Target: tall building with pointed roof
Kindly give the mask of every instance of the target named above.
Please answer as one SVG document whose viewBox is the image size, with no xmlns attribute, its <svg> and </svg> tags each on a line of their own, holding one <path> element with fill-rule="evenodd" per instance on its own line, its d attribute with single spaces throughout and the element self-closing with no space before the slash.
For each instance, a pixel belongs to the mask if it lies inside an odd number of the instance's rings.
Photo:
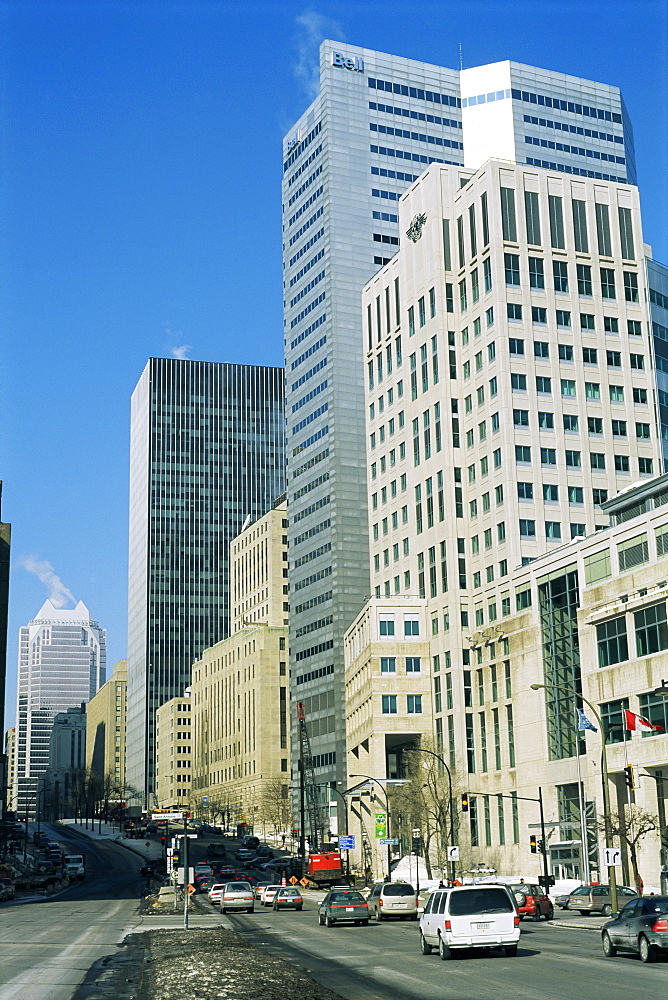
<svg viewBox="0 0 668 1000">
<path fill-rule="evenodd" d="M 40 778 L 48 768 L 50 736 L 56 714 L 89 701 L 106 679 L 106 634 L 81 601 L 72 609 L 58 608 L 47 599 L 34 619 L 20 629 L 19 640 L 16 746 L 13 799 L 20 815 L 35 815 Z"/>
</svg>

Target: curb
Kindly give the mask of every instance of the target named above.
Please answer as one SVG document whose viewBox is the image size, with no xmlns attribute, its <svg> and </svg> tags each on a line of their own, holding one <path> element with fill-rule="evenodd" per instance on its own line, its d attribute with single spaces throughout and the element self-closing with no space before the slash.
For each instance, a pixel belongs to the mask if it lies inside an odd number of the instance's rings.
<svg viewBox="0 0 668 1000">
<path fill-rule="evenodd" d="M 597 926 L 589 924 L 561 921 L 548 921 L 549 924 L 554 927 L 564 927 L 564 928 L 599 932 L 602 930 L 602 926 Z"/>
</svg>

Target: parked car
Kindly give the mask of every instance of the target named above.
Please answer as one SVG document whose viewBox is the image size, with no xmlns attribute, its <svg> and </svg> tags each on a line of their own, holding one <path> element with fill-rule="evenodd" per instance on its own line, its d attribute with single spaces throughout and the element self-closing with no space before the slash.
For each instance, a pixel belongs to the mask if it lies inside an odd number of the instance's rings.
<svg viewBox="0 0 668 1000">
<path fill-rule="evenodd" d="M 302 910 L 303 906 L 303 898 L 298 889 L 291 887 L 282 887 L 274 894 L 272 906 L 274 910 L 289 908 L 293 908 L 297 910 Z"/>
<path fill-rule="evenodd" d="M 515 900 L 517 910 L 522 920 L 531 916 L 535 922 L 539 921 L 542 915 L 547 920 L 553 920 L 554 910 L 551 899 L 537 883 L 524 883 L 519 885 L 508 886 Z"/>
<path fill-rule="evenodd" d="M 650 963 L 659 955 L 668 955 L 668 896 L 651 896 L 637 898 L 628 902 L 614 918 L 606 923 L 602 931 L 602 947 L 606 957 L 614 957 L 618 951 L 629 951 L 638 953 L 643 963 Z"/>
<path fill-rule="evenodd" d="M 612 903 L 609 885 L 596 884 L 579 886 L 566 896 L 558 896 L 555 901 L 561 908 L 578 911 L 583 915 L 597 912 L 609 917 L 612 913 Z M 625 886 L 617 886 L 618 902 L 621 906 L 631 898 L 636 898 L 638 894 L 635 890 Z"/>
<path fill-rule="evenodd" d="M 451 957 L 452 952 L 474 947 L 503 948 L 507 957 L 514 957 L 517 953 L 518 942 L 520 937 L 520 917 L 516 910 L 515 902 L 506 886 L 499 884 L 479 884 L 470 886 L 457 886 L 432 892 L 420 920 L 420 947 L 423 955 L 428 955 L 434 948 L 438 948 L 440 956 L 444 961 Z"/>
<path fill-rule="evenodd" d="M 385 883 L 378 883 L 373 886 L 367 900 L 370 916 L 375 916 L 378 921 L 392 918 L 417 920 L 418 899 L 414 887 L 409 883 L 397 880 Z"/>
<path fill-rule="evenodd" d="M 7 877 L 0 877 L 0 901 L 14 900 L 15 896 L 15 886 L 13 880 Z"/>
<path fill-rule="evenodd" d="M 367 902 L 361 893 L 346 886 L 335 886 L 328 891 L 318 908 L 318 916 L 319 924 L 331 927 L 336 924 L 345 922 L 365 925 L 369 925 L 369 911 Z"/>
<path fill-rule="evenodd" d="M 245 910 L 249 913 L 254 913 L 254 893 L 249 881 L 233 881 L 225 884 L 224 888 L 219 900 L 222 914 L 231 909 L 240 910 Z"/>
</svg>

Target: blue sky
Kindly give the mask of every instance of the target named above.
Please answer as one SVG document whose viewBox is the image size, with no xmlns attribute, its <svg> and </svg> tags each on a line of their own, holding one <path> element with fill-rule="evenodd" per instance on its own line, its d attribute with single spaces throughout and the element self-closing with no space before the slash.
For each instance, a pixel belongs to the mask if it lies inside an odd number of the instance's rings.
<svg viewBox="0 0 668 1000">
<path fill-rule="evenodd" d="M 320 41 L 325 36 L 456 68 L 461 42 L 463 66 L 510 59 L 621 86 L 633 122 L 646 237 L 657 259 L 668 262 L 667 107 L 668 85 L 668 0 L 503 0 L 314 3 L 91 0 L 74 2 L 0 2 L 0 432 L 0 477 L 4 480 L 3 518 L 14 523 L 6 720 L 14 722 L 17 629 L 35 615 L 51 587 L 82 600 L 108 632 L 109 665 L 125 655 L 129 398 L 148 357 L 180 354 L 194 359 L 277 365 L 282 363 L 280 192 L 282 136 L 311 99 Z"/>
</svg>

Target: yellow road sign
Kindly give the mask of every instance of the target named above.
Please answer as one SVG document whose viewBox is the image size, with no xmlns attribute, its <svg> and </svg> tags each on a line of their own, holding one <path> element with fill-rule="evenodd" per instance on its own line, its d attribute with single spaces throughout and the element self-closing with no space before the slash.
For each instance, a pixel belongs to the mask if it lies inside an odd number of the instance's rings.
<svg viewBox="0 0 668 1000">
<path fill-rule="evenodd" d="M 294 875 L 290 877 L 289 882 L 294 886 L 298 881 L 298 880 Z"/>
<path fill-rule="evenodd" d="M 309 882 L 310 881 L 306 878 L 301 878 L 303 879 L 299 880 L 299 884 L 300 884 L 304 887 L 308 886 Z"/>
</svg>

